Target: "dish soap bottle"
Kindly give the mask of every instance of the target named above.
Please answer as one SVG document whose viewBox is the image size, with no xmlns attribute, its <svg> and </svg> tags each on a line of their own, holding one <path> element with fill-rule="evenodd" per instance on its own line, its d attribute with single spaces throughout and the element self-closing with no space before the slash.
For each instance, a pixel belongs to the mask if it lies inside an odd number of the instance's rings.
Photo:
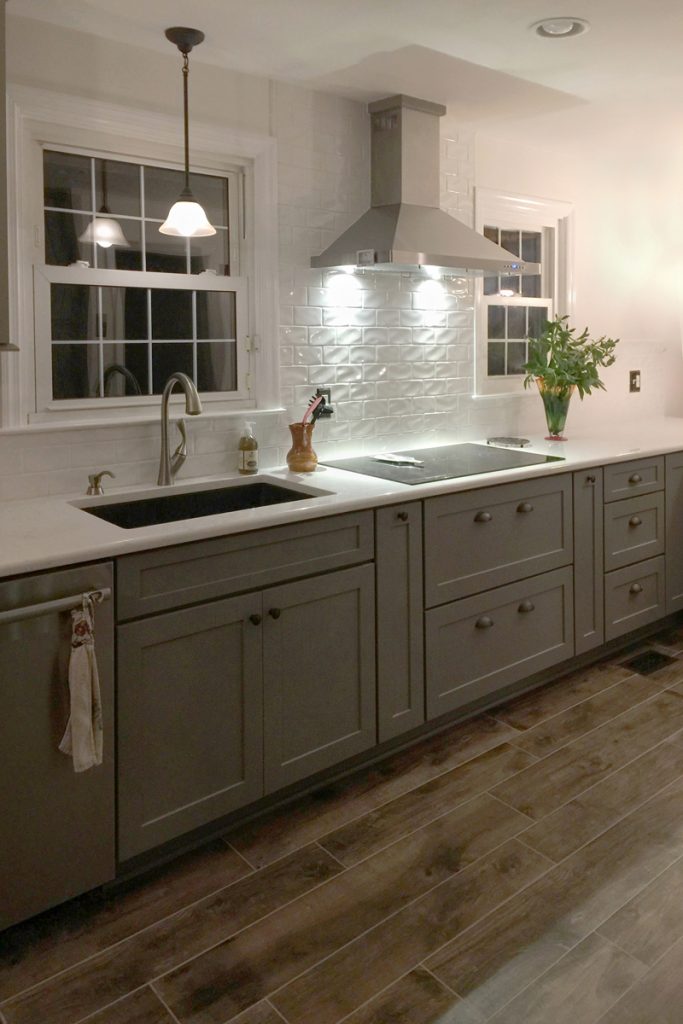
<svg viewBox="0 0 683 1024">
<path fill-rule="evenodd" d="M 238 472 L 244 475 L 255 474 L 258 470 L 258 442 L 254 435 L 253 427 L 253 423 L 249 422 L 245 422 L 243 432 L 238 443 Z"/>
</svg>

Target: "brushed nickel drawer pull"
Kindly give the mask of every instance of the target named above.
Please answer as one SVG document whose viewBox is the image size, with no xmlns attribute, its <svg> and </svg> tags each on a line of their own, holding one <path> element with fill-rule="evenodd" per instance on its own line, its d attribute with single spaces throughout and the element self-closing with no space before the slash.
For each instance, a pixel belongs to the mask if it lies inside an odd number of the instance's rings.
<svg viewBox="0 0 683 1024">
<path fill-rule="evenodd" d="M 521 602 L 518 608 L 518 613 L 529 613 L 535 610 L 535 606 L 533 602 L 528 599 Z"/>
<path fill-rule="evenodd" d="M 636 527 L 642 524 L 642 521 L 640 517 L 634 514 L 629 520 L 629 526 Z"/>
<path fill-rule="evenodd" d="M 640 594 L 644 590 L 641 584 L 636 582 L 631 585 L 630 589 L 630 593 L 634 595 Z"/>
<path fill-rule="evenodd" d="M 262 617 L 260 614 L 256 613 L 250 615 L 249 618 L 250 622 L 255 626 L 261 625 Z"/>
<path fill-rule="evenodd" d="M 277 608 L 270 608 L 268 614 L 273 619 L 278 619 L 281 614 L 281 609 Z"/>
<path fill-rule="evenodd" d="M 478 629 L 486 629 L 491 628 L 494 624 L 492 619 L 488 616 L 482 616 L 475 622 L 475 627 Z"/>
<path fill-rule="evenodd" d="M 409 518 L 409 514 L 405 511 L 401 511 L 397 513 L 397 519 L 402 522 L 407 522 Z"/>
<path fill-rule="evenodd" d="M 480 511 L 475 515 L 474 520 L 475 522 L 484 523 L 490 522 L 492 519 L 492 514 L 486 511 Z"/>
<path fill-rule="evenodd" d="M 524 514 L 532 512 L 534 508 L 532 504 L 528 502 L 524 502 L 517 506 L 517 512 Z"/>
<path fill-rule="evenodd" d="M 586 483 L 590 485 L 595 485 L 596 481 L 596 476 L 594 475 L 588 475 L 586 478 Z"/>
<path fill-rule="evenodd" d="M 634 472 L 629 478 L 629 482 L 633 484 L 638 484 L 642 482 L 642 478 L 640 474 Z"/>
</svg>

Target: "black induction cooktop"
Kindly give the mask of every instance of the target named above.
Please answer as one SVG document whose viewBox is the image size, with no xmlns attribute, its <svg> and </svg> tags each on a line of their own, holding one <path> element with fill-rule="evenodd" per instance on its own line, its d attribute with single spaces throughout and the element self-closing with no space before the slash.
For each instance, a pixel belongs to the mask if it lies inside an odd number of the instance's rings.
<svg viewBox="0 0 683 1024">
<path fill-rule="evenodd" d="M 409 485 L 413 485 L 540 464 L 564 461 L 563 457 L 537 454 L 516 449 L 503 448 L 475 443 L 462 443 L 437 447 L 397 452 L 392 455 L 410 459 L 422 464 L 402 465 L 398 463 L 377 461 L 376 457 L 366 456 L 324 462 L 323 465 Z"/>
</svg>

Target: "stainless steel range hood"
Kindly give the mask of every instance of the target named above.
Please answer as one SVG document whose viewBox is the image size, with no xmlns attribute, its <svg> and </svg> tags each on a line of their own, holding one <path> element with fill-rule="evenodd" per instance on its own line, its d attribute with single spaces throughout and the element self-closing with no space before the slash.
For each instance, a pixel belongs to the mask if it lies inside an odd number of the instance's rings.
<svg viewBox="0 0 683 1024">
<path fill-rule="evenodd" d="M 310 260 L 313 268 L 356 267 L 395 271 L 412 271 L 427 267 L 458 275 L 540 273 L 539 265 L 525 263 L 440 209 L 439 148 L 439 119 L 447 110 L 442 105 L 402 95 L 398 95 L 369 104 L 371 119 L 371 208 L 320 255 Z"/>
</svg>

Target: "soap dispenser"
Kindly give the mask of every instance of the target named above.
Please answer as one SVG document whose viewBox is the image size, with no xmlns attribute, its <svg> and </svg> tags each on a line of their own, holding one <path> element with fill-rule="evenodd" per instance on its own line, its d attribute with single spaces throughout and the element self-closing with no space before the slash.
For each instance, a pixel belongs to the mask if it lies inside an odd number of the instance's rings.
<svg viewBox="0 0 683 1024">
<path fill-rule="evenodd" d="M 258 473 L 258 442 L 254 434 L 254 424 L 250 422 L 245 422 L 243 432 L 238 444 L 238 470 L 240 474 L 247 475 Z"/>
</svg>

